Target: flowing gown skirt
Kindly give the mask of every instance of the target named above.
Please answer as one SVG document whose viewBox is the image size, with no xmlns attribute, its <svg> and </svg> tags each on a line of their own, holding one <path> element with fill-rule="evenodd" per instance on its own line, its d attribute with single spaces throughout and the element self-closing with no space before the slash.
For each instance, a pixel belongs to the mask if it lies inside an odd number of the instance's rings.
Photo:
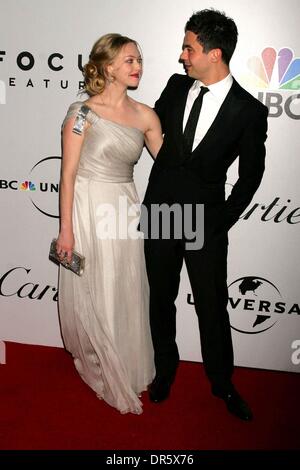
<svg viewBox="0 0 300 470">
<path fill-rule="evenodd" d="M 128 214 L 115 211 L 116 220 L 114 224 L 113 208 L 118 208 L 120 200 L 125 207 L 125 201 L 136 203 L 136 194 L 134 183 L 113 184 L 95 181 L 77 176 L 74 206 L 74 230 L 76 238 L 75 249 L 86 257 L 86 267 L 81 278 L 64 268 L 60 270 L 60 306 L 61 327 L 66 349 L 72 353 L 76 368 L 85 382 L 103 399 L 123 413 L 130 412 L 141 413 L 141 403 L 137 396 L 147 387 L 154 375 L 152 345 L 149 330 L 148 308 L 149 298 L 149 290 L 145 266 L 142 239 L 125 239 L 113 238 L 113 230 L 119 233 L 120 223 Z M 105 232 L 110 237 L 100 240 L 99 235 L 105 236 Z M 131 219 L 128 224 L 134 225 L 135 221 Z"/>
</svg>

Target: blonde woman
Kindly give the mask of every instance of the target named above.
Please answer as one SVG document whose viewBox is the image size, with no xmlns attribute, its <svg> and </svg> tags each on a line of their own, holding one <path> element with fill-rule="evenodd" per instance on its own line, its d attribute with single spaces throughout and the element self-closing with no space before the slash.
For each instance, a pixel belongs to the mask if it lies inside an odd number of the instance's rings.
<svg viewBox="0 0 300 470">
<path fill-rule="evenodd" d="M 145 142 L 154 159 L 163 142 L 159 119 L 151 108 L 134 100 L 127 95 L 127 88 L 137 88 L 142 74 L 142 57 L 136 41 L 118 34 L 107 34 L 99 39 L 93 47 L 88 62 L 84 67 L 85 89 L 90 98 L 84 102 L 75 102 L 70 106 L 63 125 L 63 156 L 60 189 L 60 230 L 56 248 L 59 255 L 69 259 L 74 248 L 87 258 L 84 274 L 80 278 L 64 268 L 60 269 L 59 308 L 62 333 L 66 349 L 72 354 L 76 368 L 84 381 L 96 392 L 97 396 L 123 413 L 129 412 L 138 414 L 142 412 L 142 404 L 139 397 L 154 377 L 154 362 L 148 315 L 149 291 L 143 252 L 143 240 L 136 228 L 138 219 L 136 211 L 139 201 L 133 178 L 133 169 L 140 156 Z"/>
</svg>

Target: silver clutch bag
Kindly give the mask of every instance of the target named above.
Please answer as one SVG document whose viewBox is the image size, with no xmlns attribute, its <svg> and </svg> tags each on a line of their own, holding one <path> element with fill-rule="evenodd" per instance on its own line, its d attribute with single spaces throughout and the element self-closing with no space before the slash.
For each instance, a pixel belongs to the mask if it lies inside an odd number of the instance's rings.
<svg viewBox="0 0 300 470">
<path fill-rule="evenodd" d="M 85 257 L 80 254 L 74 250 L 73 249 L 71 262 L 69 263 L 66 258 L 61 258 L 57 253 L 56 249 L 56 245 L 57 239 L 53 239 L 50 246 L 49 259 L 55 262 L 60 264 L 74 273 L 79 276 L 81 276 L 84 270 L 85 262 Z"/>
</svg>

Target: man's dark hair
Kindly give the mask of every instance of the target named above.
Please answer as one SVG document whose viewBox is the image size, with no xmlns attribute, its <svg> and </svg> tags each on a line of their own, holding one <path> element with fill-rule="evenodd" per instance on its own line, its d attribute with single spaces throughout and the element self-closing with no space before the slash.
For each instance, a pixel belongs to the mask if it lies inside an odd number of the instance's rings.
<svg viewBox="0 0 300 470">
<path fill-rule="evenodd" d="M 197 35 L 197 40 L 202 45 L 204 53 L 208 53 L 211 50 L 217 48 L 221 49 L 223 62 L 228 65 L 235 49 L 237 41 L 238 31 L 235 22 L 230 18 L 225 15 L 225 13 L 212 9 L 204 9 L 193 14 L 187 22 L 185 26 L 185 32 L 190 31 Z"/>
</svg>

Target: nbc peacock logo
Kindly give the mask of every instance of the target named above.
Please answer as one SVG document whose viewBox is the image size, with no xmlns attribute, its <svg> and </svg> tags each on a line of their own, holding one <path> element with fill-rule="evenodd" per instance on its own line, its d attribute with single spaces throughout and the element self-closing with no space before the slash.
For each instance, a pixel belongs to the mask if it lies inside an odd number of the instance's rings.
<svg viewBox="0 0 300 470">
<path fill-rule="evenodd" d="M 36 189 L 36 187 L 34 183 L 30 181 L 24 181 L 24 182 L 20 184 L 20 190 L 25 191 L 35 191 Z"/>
<path fill-rule="evenodd" d="M 242 76 L 240 76 L 240 81 L 248 91 L 257 90 L 257 99 L 267 106 L 270 118 L 278 118 L 284 115 L 294 120 L 300 120 L 300 58 L 296 57 L 292 49 L 288 47 L 284 47 L 278 50 L 272 47 L 267 47 L 262 50 L 261 55 L 250 57 L 247 62 L 247 72 Z"/>
<path fill-rule="evenodd" d="M 300 90 L 300 58 L 295 58 L 293 50 L 287 47 L 281 48 L 278 52 L 272 47 L 267 47 L 261 52 L 261 56 L 254 56 L 249 58 L 247 63 L 248 67 L 252 74 L 251 79 L 256 88 L 261 88 L 293 90 Z"/>
</svg>

